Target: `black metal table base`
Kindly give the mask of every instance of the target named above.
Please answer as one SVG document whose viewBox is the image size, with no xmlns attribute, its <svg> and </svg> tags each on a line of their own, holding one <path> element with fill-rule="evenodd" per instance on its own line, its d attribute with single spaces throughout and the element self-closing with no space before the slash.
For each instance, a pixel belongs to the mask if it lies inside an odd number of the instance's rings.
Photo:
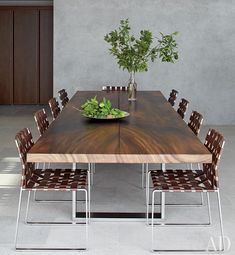
<svg viewBox="0 0 235 255">
<path fill-rule="evenodd" d="M 116 219 L 145 219 L 146 217 L 146 213 L 142 212 L 91 212 L 91 218 Z M 85 217 L 85 213 L 83 212 L 77 212 L 76 215 L 77 218 L 83 218 Z M 154 218 L 161 218 L 161 213 L 154 213 Z M 151 213 L 149 213 L 149 218 L 151 218 Z"/>
</svg>

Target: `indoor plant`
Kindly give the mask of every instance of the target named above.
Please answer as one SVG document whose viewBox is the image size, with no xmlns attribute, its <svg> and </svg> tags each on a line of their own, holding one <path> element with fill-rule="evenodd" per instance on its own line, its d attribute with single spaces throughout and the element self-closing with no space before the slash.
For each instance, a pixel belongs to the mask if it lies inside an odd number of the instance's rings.
<svg viewBox="0 0 235 255">
<path fill-rule="evenodd" d="M 151 32 L 147 30 L 141 30 L 139 39 L 130 34 L 130 28 L 128 19 L 120 21 L 120 27 L 116 30 L 112 31 L 104 36 L 104 40 L 111 44 L 110 53 L 111 54 L 116 57 L 119 67 L 129 72 L 130 78 L 128 86 L 129 93 L 128 100 L 136 100 L 136 93 L 137 85 L 135 81 L 135 72 L 143 72 L 148 70 L 148 66 L 149 60 L 153 61 L 158 58 L 163 62 L 173 62 L 178 59 L 177 44 L 175 40 L 175 36 L 177 35 L 177 32 L 167 35 L 160 33 L 161 38 L 157 40 L 157 44 L 154 46 L 152 46 L 153 42 L 153 37 Z"/>
<path fill-rule="evenodd" d="M 74 106 L 72 107 L 75 109 L 81 112 L 82 115 L 89 118 L 94 119 L 106 119 L 106 120 L 123 118 L 129 116 L 129 113 L 128 113 L 117 108 L 113 108 L 110 100 L 104 97 L 101 101 L 98 101 L 96 97 L 96 96 L 92 98 L 87 100 L 84 104 L 82 104 L 80 109 Z"/>
</svg>

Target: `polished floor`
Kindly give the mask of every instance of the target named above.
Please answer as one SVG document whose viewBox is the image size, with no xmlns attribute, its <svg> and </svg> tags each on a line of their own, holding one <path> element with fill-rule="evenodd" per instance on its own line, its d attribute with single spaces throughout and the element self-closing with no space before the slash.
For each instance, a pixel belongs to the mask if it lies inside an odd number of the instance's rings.
<svg viewBox="0 0 235 255">
<path fill-rule="evenodd" d="M 0 255 L 15 254 L 13 243 L 19 188 L 19 176 L 21 172 L 20 165 L 14 141 L 14 136 L 17 131 L 25 126 L 30 128 L 36 141 L 38 135 L 33 118 L 33 114 L 40 106 L 20 106 L 16 107 L 10 106 L 0 106 Z M 141 165 L 108 165 L 101 164 L 97 166 L 92 189 L 92 211 L 129 212 L 144 212 L 145 208 L 144 191 L 141 187 Z M 144 255 L 151 254 L 151 231 L 144 221 L 97 220 L 91 220 L 89 228 L 89 250 L 84 254 L 95 255 L 128 255 Z M 220 167 L 220 179 L 222 206 L 224 219 L 224 227 L 227 238 L 231 243 L 231 247 L 227 254 L 235 254 L 235 249 L 233 245 L 235 238 L 235 220 L 234 216 L 235 208 L 235 195 L 234 190 L 235 184 L 235 172 L 233 168 L 235 144 L 235 126 L 217 126 L 216 128 L 224 134 L 226 139 L 226 144 Z M 214 217 L 213 227 L 195 228 L 154 228 L 154 248 L 168 249 L 181 248 L 195 249 L 208 247 L 212 249 L 212 241 L 219 247 L 218 217 L 216 209 L 215 196 L 211 195 L 212 205 L 212 213 Z M 27 226 L 23 223 L 24 219 L 22 214 L 20 229 L 20 243 L 42 247 L 47 244 L 61 246 L 72 245 L 84 245 L 85 239 L 85 230 L 83 226 L 74 227 L 48 226 Z M 71 206 L 70 202 L 58 203 L 40 203 L 31 201 L 30 218 L 37 220 L 65 220 L 71 217 Z M 169 221 L 200 222 L 207 222 L 206 206 L 201 207 L 166 207 L 166 216 Z M 196 203 L 200 201 L 198 194 L 189 195 L 185 194 L 167 196 L 167 202 L 181 202 Z M 55 198 L 69 198 L 69 194 L 51 193 L 49 194 L 37 194 L 38 198 L 48 199 Z M 203 141 L 209 126 L 204 126 L 201 132 L 201 138 Z M 21 252 L 21 254 L 52 254 L 51 252 Z M 77 254 L 77 252 L 54 252 L 53 254 Z M 150 165 L 152 169 L 159 165 Z M 26 195 L 23 200 L 25 205 Z M 8 182 L 9 186 L 5 186 Z"/>
</svg>

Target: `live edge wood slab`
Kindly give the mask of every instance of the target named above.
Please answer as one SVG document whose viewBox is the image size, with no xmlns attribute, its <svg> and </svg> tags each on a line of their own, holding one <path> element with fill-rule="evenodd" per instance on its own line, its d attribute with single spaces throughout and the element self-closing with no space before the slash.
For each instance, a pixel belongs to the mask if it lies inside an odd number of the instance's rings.
<svg viewBox="0 0 235 255">
<path fill-rule="evenodd" d="M 211 162 L 212 157 L 210 153 L 168 102 L 160 91 L 138 91 L 136 102 L 129 102 L 127 93 L 120 91 L 111 92 L 101 91 L 79 91 L 74 95 L 58 117 L 50 126 L 43 136 L 41 136 L 29 152 L 27 156 L 28 162 L 37 162 L 104 163 L 184 163 L 188 162 L 193 163 L 207 163 Z M 109 121 L 98 121 L 90 120 L 82 116 L 79 111 L 75 110 L 73 106 L 78 108 L 88 99 L 96 95 L 99 100 L 103 97 L 109 98 L 114 106 L 130 113 L 130 116 L 124 119 Z"/>
</svg>

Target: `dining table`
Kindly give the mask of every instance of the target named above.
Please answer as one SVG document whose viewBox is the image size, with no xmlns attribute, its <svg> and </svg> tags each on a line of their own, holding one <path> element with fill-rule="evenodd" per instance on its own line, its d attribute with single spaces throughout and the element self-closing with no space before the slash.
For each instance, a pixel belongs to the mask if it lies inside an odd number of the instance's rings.
<svg viewBox="0 0 235 255">
<path fill-rule="evenodd" d="M 213 157 L 200 140 L 192 131 L 163 95 L 161 91 L 138 91 L 136 101 L 128 101 L 128 92 L 122 91 L 77 91 L 56 119 L 52 122 L 47 130 L 36 142 L 27 155 L 27 162 L 48 163 L 70 163 L 74 164 L 83 163 L 91 164 L 106 163 L 119 164 L 117 163 L 138 164 L 144 164 L 146 168 L 148 164 L 159 163 L 163 171 L 168 163 L 210 163 Z M 95 120 L 84 117 L 77 109 L 89 99 L 95 96 L 99 100 L 105 98 L 110 100 L 114 108 L 118 108 L 131 114 L 126 118 L 114 120 Z M 91 212 L 91 217 L 116 218 L 142 218 L 146 216 L 144 212 L 140 213 L 131 213 Z M 160 212 L 157 217 L 161 217 Z"/>
</svg>

